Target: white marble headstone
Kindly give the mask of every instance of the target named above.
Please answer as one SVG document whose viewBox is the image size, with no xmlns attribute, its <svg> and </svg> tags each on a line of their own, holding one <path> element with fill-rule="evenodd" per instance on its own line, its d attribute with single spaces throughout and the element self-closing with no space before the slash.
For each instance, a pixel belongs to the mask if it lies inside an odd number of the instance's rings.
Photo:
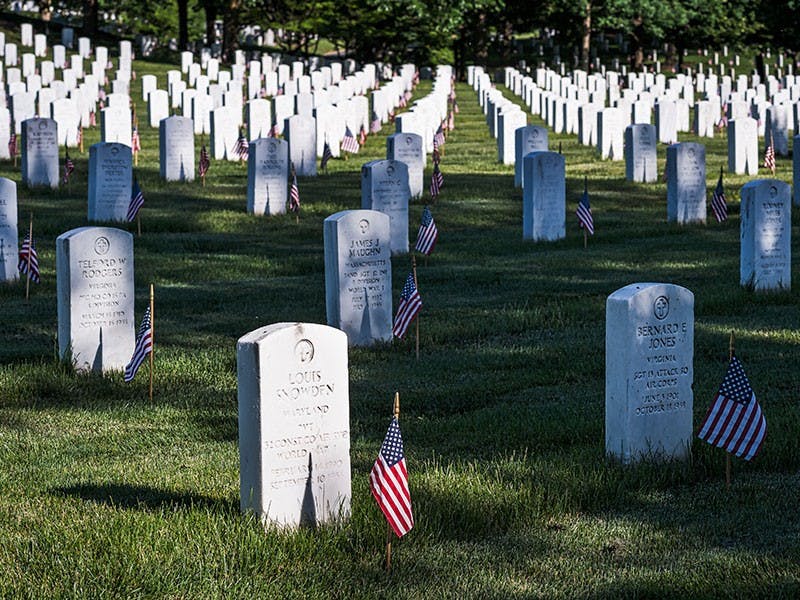
<svg viewBox="0 0 800 600">
<path fill-rule="evenodd" d="M 555 152 L 539 151 L 530 153 L 523 158 L 524 179 L 523 194 L 523 239 L 531 239 L 535 241 L 552 241 L 564 238 L 566 234 L 566 194 L 565 161 L 564 156 Z"/>
<path fill-rule="evenodd" d="M 22 181 L 28 186 L 47 186 L 53 188 L 57 188 L 59 184 L 59 153 L 57 123 L 52 119 L 34 118 L 22 121 L 21 152 L 21 167 Z"/>
<path fill-rule="evenodd" d="M 249 143 L 247 185 L 247 210 L 248 214 L 267 215 L 282 214 L 286 212 L 288 196 L 288 176 L 289 172 L 288 145 L 286 141 L 276 138 L 261 138 Z"/>
<path fill-rule="evenodd" d="M 172 116 L 160 121 L 159 127 L 160 176 L 167 181 L 193 181 L 195 177 L 195 143 L 192 120 L 188 117 Z"/>
<path fill-rule="evenodd" d="M 690 291 L 680 286 L 663 283 L 635 283 L 621 288 L 608 297 L 606 305 L 606 337 L 605 448 L 608 455 L 627 463 L 649 460 L 685 459 L 689 457 L 692 440 L 694 297 Z"/>
<path fill-rule="evenodd" d="M 676 222 L 680 224 L 686 224 L 695 222 L 705 223 L 707 214 L 705 146 L 692 142 L 684 142 L 668 146 L 666 167 L 667 181 L 667 222 Z"/>
<path fill-rule="evenodd" d="M 240 338 L 237 345 L 237 362 L 241 511 L 254 513 L 266 522 L 287 527 L 314 526 L 348 517 L 350 512 L 351 484 L 347 336 L 339 330 L 323 325 L 303 323 L 277 323 L 251 332 Z"/>
<path fill-rule="evenodd" d="M 368 346 L 380 341 L 392 341 L 392 323 L 390 219 L 386 214 L 372 210 L 345 210 L 332 215 L 324 220 L 325 274 L 327 323 L 342 330 L 347 334 L 350 346 Z"/>
<path fill-rule="evenodd" d="M 741 188 L 740 227 L 740 285 L 759 291 L 769 291 L 788 290 L 791 286 L 791 190 L 789 185 L 784 182 L 773 179 L 759 179 L 747 183 Z"/>
<path fill-rule="evenodd" d="M 405 163 L 394 160 L 377 160 L 366 163 L 362 166 L 361 190 L 362 208 L 375 210 L 387 214 L 390 218 L 391 241 L 390 246 L 392 255 L 408 253 L 408 210 L 410 195 L 410 190 L 408 182 L 408 168 Z"/>
<path fill-rule="evenodd" d="M 6 178 L 0 178 L 0 282 L 12 282 L 18 280 L 18 256 L 17 251 L 19 242 L 18 233 L 18 211 L 16 182 Z"/>
<path fill-rule="evenodd" d="M 88 221 L 115 221 L 126 222 L 128 209 L 131 199 L 132 177 L 132 154 L 131 147 L 120 143 L 107 143 L 102 142 L 92 145 L 89 149 L 88 210 Z"/>
<path fill-rule="evenodd" d="M 130 359 L 135 347 L 133 234 L 116 228 L 98 227 L 81 227 L 61 234 L 56 241 L 59 353 L 63 359 L 71 360 L 77 370 L 101 372 L 123 369 Z"/>
</svg>

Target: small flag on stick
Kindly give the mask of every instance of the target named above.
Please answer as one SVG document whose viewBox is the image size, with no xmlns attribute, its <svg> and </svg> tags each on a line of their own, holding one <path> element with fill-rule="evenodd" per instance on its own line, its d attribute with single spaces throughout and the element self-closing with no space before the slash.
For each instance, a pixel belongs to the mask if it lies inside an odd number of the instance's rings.
<svg viewBox="0 0 800 600">
<path fill-rule="evenodd" d="M 240 132 L 239 137 L 237 141 L 236 152 L 241 162 L 248 160 L 249 154 L 249 144 L 246 137 L 244 133 L 244 129 L 240 127 Z"/>
<path fill-rule="evenodd" d="M 434 168 L 431 179 L 430 189 L 430 193 L 433 200 L 435 200 L 439 195 L 444 182 L 442 173 L 439 168 L 439 162 L 434 162 Z"/>
<path fill-rule="evenodd" d="M 770 132 L 770 138 L 769 143 L 765 150 L 764 167 L 769 169 L 774 176 L 776 167 L 774 143 L 772 132 Z"/>
<path fill-rule="evenodd" d="M 358 153 L 360 148 L 360 147 L 350 128 L 348 126 L 341 144 L 341 149 L 346 152 L 351 153 Z"/>
<path fill-rule="evenodd" d="M 299 190 L 297 180 L 296 171 L 293 163 L 291 166 L 291 175 L 292 179 L 290 187 L 289 200 L 289 210 L 295 213 L 299 213 L 300 209 L 300 205 Z"/>
<path fill-rule="evenodd" d="M 410 324 L 418 314 L 422 306 L 422 302 L 415 283 L 413 273 L 409 273 L 405 284 L 401 292 L 400 301 L 394 323 L 393 328 L 393 333 L 397 338 L 402 339 L 406 332 Z"/>
<path fill-rule="evenodd" d="M 129 223 L 135 220 L 140 210 L 144 203 L 144 199 L 142 191 L 139 185 L 138 180 L 134 174 L 131 192 L 131 196 L 127 213 L 127 219 Z"/>
<path fill-rule="evenodd" d="M 585 189 L 577 207 L 576 214 L 581 228 L 590 235 L 594 235 L 594 230 L 593 217 L 590 205 L 588 193 L 588 183 L 585 177 Z"/>
<path fill-rule="evenodd" d="M 413 528 L 414 523 L 408 479 L 407 467 L 404 452 L 402 439 L 397 414 L 391 421 L 377 458 L 370 474 L 370 488 L 373 495 L 393 532 L 400 538 Z"/>
<path fill-rule="evenodd" d="M 723 170 L 721 166 L 718 182 L 712 194 L 711 207 L 717 221 L 720 222 L 727 220 L 728 216 L 728 210 L 722 182 L 723 174 Z"/>
<path fill-rule="evenodd" d="M 431 254 L 438 239 L 438 230 L 428 206 L 425 206 L 422 213 L 421 222 L 415 247 L 416 250 L 427 256 Z"/>
<path fill-rule="evenodd" d="M 62 180 L 64 184 L 68 184 L 70 179 L 71 174 L 74 172 L 75 168 L 74 164 L 68 153 L 68 149 L 65 143 L 65 153 L 64 174 Z"/>
<path fill-rule="evenodd" d="M 759 404 L 738 358 L 732 355 L 725 377 L 700 429 L 698 437 L 714 446 L 724 449 L 728 452 L 749 461 L 757 455 L 766 437 L 766 421 Z"/>
<path fill-rule="evenodd" d="M 205 178 L 208 172 L 210 165 L 210 159 L 209 154 L 205 145 L 204 144 L 201 148 L 198 166 L 198 173 L 201 178 L 203 185 L 205 185 Z"/>
<path fill-rule="evenodd" d="M 138 127 L 134 124 L 132 131 L 132 144 L 131 148 L 132 150 L 134 161 L 134 165 L 138 167 L 138 156 L 141 149 L 141 142 Z"/>
<path fill-rule="evenodd" d="M 126 366 L 124 372 L 124 382 L 131 382 L 134 378 L 139 368 L 147 356 L 151 353 L 153 346 L 153 331 L 151 317 L 151 309 L 149 305 L 144 314 L 137 336 L 134 351 L 131 360 Z"/>
<path fill-rule="evenodd" d="M 38 258 L 38 254 L 33 241 L 27 234 L 23 241 L 19 254 L 19 259 L 18 270 L 23 275 L 27 275 L 28 279 L 36 283 L 40 283 L 40 276 Z"/>
<path fill-rule="evenodd" d="M 321 159 L 320 168 L 327 172 L 327 167 L 328 163 L 333 157 L 332 151 L 330 146 L 326 139 L 324 143 L 323 151 Z"/>
</svg>

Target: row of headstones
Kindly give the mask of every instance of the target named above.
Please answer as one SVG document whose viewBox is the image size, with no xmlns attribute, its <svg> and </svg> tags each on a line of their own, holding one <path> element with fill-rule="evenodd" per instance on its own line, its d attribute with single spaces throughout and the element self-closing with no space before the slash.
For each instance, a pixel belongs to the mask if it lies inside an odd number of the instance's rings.
<svg viewBox="0 0 800 600">
<path fill-rule="evenodd" d="M 643 90 L 641 85 L 622 90 L 622 97 L 610 95 L 612 107 L 605 108 L 606 80 L 577 71 L 569 77 L 547 78 L 547 84 L 554 92 L 540 90 L 531 77 L 523 77 L 516 69 L 508 68 L 506 72 L 507 85 L 526 102 L 532 113 L 541 115 L 557 133 L 576 133 L 582 143 L 589 145 L 599 144 L 601 153 L 604 158 L 611 154 L 621 161 L 621 152 L 612 152 L 618 144 L 625 126 L 632 123 L 651 123 L 651 113 L 655 111 L 658 138 L 663 144 L 676 142 L 678 132 L 689 131 L 689 117 L 693 96 L 691 79 L 682 76 L 669 80 L 672 95 L 663 96 L 663 83 L 653 92 Z M 731 81 L 723 82 L 718 96 L 716 79 L 708 81 L 707 100 L 696 101 L 692 131 L 698 135 L 713 137 L 724 97 L 727 120 L 741 119 L 750 115 L 756 116 L 759 135 L 765 136 L 765 144 L 773 138 L 777 154 L 788 154 L 788 133 L 791 128 L 797 129 L 798 107 L 796 100 L 800 98 L 800 85 L 796 85 L 794 77 L 786 77 L 791 93 L 779 90 L 780 82 L 771 78 L 768 86 L 760 85 L 745 89 L 744 101 L 731 91 Z M 599 124 L 600 119 L 612 134 L 609 143 L 603 143 L 597 139 L 603 126 Z M 478 68 L 474 81 L 477 90 L 485 86 L 487 76 Z M 615 90 L 616 80 L 608 73 L 610 81 L 608 91 Z M 747 78 L 741 77 L 738 86 L 746 86 Z M 679 90 L 683 90 L 686 99 L 678 99 Z M 767 91 L 774 104 L 766 102 Z M 633 79 L 632 83 L 641 83 L 642 79 Z"/>
<path fill-rule="evenodd" d="M 631 138 L 630 126 L 619 108 L 604 108 L 596 110 L 591 104 L 577 107 L 578 140 L 588 145 L 597 145 L 601 158 L 609 158 L 613 160 L 628 160 L 629 151 L 627 141 L 633 139 L 648 143 L 656 139 L 663 143 L 674 143 L 677 139 L 676 114 L 676 103 L 668 100 L 656 104 L 656 124 L 654 130 L 635 122 L 637 134 Z M 728 121 L 728 170 L 738 174 L 758 174 L 759 154 L 757 130 L 757 122 L 752 118 L 733 112 L 736 102 L 727 106 L 732 119 Z M 786 106 L 779 105 L 766 108 L 767 136 L 764 143 L 769 144 L 771 139 L 777 154 L 788 155 L 788 122 Z M 488 89 L 485 94 L 485 109 L 490 123 L 497 119 L 499 132 L 504 134 L 507 141 L 510 137 L 507 131 L 503 132 L 501 126 L 508 123 L 501 121 L 499 115 L 495 117 L 498 102 L 508 102 L 498 90 Z M 709 126 L 712 132 L 715 124 L 708 116 L 710 104 L 706 100 L 695 104 L 695 130 Z M 503 146 L 498 135 L 498 148 L 501 162 L 513 164 L 516 155 L 510 152 L 508 142 Z M 647 177 L 656 178 L 655 169 L 651 169 Z M 563 101 L 553 100 L 554 105 L 566 105 Z M 558 112 L 559 106 L 553 106 L 549 113 Z M 649 121 L 649 113 L 639 120 Z M 688 105 L 684 119 L 688 122 Z M 637 120 L 635 110 L 631 120 Z M 547 105 L 541 108 L 547 113 Z"/>
</svg>

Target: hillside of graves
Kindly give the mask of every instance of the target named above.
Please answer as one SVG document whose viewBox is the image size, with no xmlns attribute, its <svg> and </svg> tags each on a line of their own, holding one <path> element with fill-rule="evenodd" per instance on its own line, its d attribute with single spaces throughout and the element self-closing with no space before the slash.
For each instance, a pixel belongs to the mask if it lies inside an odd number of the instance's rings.
<svg viewBox="0 0 800 600">
<path fill-rule="evenodd" d="M 723 167 L 729 219 L 717 223 L 709 207 L 701 222 L 668 222 L 665 143 L 655 143 L 657 177 L 647 183 L 626 180 L 626 161 L 606 159 L 572 133 L 556 133 L 499 71 L 494 92 L 522 109 L 522 123 L 547 127 L 549 149 L 564 158 L 565 234 L 553 242 L 523 239 L 523 190 L 515 185 L 515 166 L 502 163 L 474 82 L 456 81 L 453 88 L 459 111 L 440 151 L 443 186 L 435 200 L 428 191 L 434 166 L 428 155 L 421 198 L 409 202 L 408 226 L 412 252 L 392 255 L 389 296 L 395 309 L 414 257 L 422 310 L 405 337 L 347 349 L 351 499 L 349 516 L 313 526 L 277 528 L 240 509 L 240 440 L 236 341 L 254 330 L 276 323 L 327 323 L 324 221 L 334 213 L 362 208 L 362 164 L 386 158 L 386 141 L 396 124 L 384 119 L 356 154 L 343 152 L 314 175 L 297 174 L 300 211 L 269 215 L 248 213 L 248 162 L 213 158 L 203 179 L 194 175 L 201 147 L 212 146 L 208 133 L 193 134 L 192 176 L 166 182 L 160 162 L 159 128 L 151 126 L 142 87 L 150 74 L 159 90 L 169 90 L 168 74 L 180 66 L 133 60 L 129 89 L 142 146 L 132 171 L 145 199 L 136 222 L 90 220 L 90 147 L 102 140 L 100 122 L 82 129 L 83 147 L 58 145 L 59 180 L 68 151 L 75 170 L 55 187 L 23 185 L 19 160 L 0 159 L 0 175 L 17 183 L 19 243 L 32 224 L 42 281 L 28 285 L 23 278 L 0 286 L 0 597 L 482 597 L 497 598 L 795 596 L 800 589 L 800 448 L 797 444 L 800 342 L 796 259 L 789 269 L 795 284 L 761 292 L 740 284 L 741 187 L 770 173 L 761 168 L 758 175 L 728 173 L 728 134 L 723 127 L 712 138 L 679 131 L 677 141 L 703 144 L 708 199 Z M 629 464 L 606 455 L 606 362 L 628 348 L 607 343 L 606 299 L 626 285 L 649 282 L 679 285 L 693 294 L 688 404 L 693 433 L 684 457 L 670 462 L 653 453 Z M 153 396 L 149 397 L 148 364 L 127 384 L 120 367 L 101 373 L 75 367 L 61 332 L 56 238 L 92 224 L 130 233 L 136 329 L 154 288 Z M 730 485 L 726 485 L 726 453 L 695 437 L 727 370 L 730 333 L 769 428 L 763 447 L 752 462 L 733 458 Z M 414 529 L 392 543 L 392 572 L 384 570 L 387 524 L 370 492 L 369 476 L 391 416 L 397 391 L 414 517 Z M 429 206 L 440 234 L 430 257 L 412 251 L 424 206 Z M 586 185 L 595 233 L 587 238 L 575 215 Z M 397 119 L 435 89 L 424 74 L 405 108 L 397 106 Z M 775 178 L 792 186 L 792 159 L 777 155 Z M 787 230 L 792 255 L 799 254 L 797 205 Z M 340 354 L 315 358 L 332 363 Z"/>
</svg>

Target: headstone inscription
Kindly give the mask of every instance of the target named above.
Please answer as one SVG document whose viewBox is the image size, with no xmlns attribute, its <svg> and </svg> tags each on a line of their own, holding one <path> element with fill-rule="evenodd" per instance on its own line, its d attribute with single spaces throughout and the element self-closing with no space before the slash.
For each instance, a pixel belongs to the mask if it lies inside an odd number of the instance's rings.
<svg viewBox="0 0 800 600">
<path fill-rule="evenodd" d="M 606 299 L 606 342 L 605 445 L 607 454 L 625 463 L 637 462 L 641 460 L 688 459 L 692 442 L 694 297 L 690 291 L 680 286 L 662 283 L 634 283 L 617 290 Z"/>
<path fill-rule="evenodd" d="M 298 176 L 317 176 L 316 145 L 316 125 L 314 117 L 307 115 L 295 115 L 285 120 L 284 133 L 289 146 L 289 159 L 294 166 Z"/>
<path fill-rule="evenodd" d="M 771 291 L 788 290 L 791 286 L 791 191 L 789 184 L 773 179 L 759 179 L 747 183 L 741 188 L 740 229 L 740 285 L 759 291 Z"/>
<path fill-rule="evenodd" d="M 555 152 L 537 151 L 526 155 L 523 159 L 524 176 L 523 197 L 523 239 L 531 239 L 535 241 L 552 241 L 564 238 L 566 234 L 566 195 L 565 162 L 564 156 Z"/>
<path fill-rule="evenodd" d="M 390 246 L 392 255 L 408 253 L 408 210 L 410 195 L 410 190 L 408 182 L 408 168 L 405 163 L 394 160 L 375 160 L 362 165 L 361 196 L 363 209 L 371 209 L 387 214 L 390 218 L 390 225 L 391 237 Z"/>
<path fill-rule="evenodd" d="M 523 187 L 524 183 L 524 175 L 523 160 L 525 155 L 538 151 L 548 151 L 548 130 L 544 127 L 532 125 L 528 125 L 518 128 L 514 131 L 515 147 L 515 188 Z"/>
<path fill-rule="evenodd" d="M 392 323 L 390 221 L 389 215 L 373 210 L 347 210 L 333 214 L 324 220 L 325 272 L 327 323 L 346 332 L 350 346 L 368 346 L 381 341 L 390 341 L 392 337 Z"/>
<path fill-rule="evenodd" d="M 62 359 L 71 361 L 77 370 L 100 372 L 124 368 L 131 356 L 135 342 L 133 237 L 130 233 L 116 228 L 98 227 L 81 227 L 61 234 L 56 241 L 59 352 Z"/>
<path fill-rule="evenodd" d="M 626 180 L 630 181 L 648 183 L 657 181 L 657 163 L 656 134 L 655 127 L 649 124 L 640 123 L 627 126 L 625 133 Z"/>
<path fill-rule="evenodd" d="M 195 176 L 195 144 L 192 120 L 188 117 L 172 116 L 160 121 L 159 130 L 160 176 L 167 181 L 193 181 Z"/>
<path fill-rule="evenodd" d="M 423 140 L 420 135 L 413 133 L 397 133 L 387 136 L 386 141 L 387 146 L 386 159 L 400 161 L 406 164 L 408 169 L 410 194 L 412 198 L 418 198 L 422 196 L 424 187 L 424 172 L 427 157 L 423 149 Z"/>
<path fill-rule="evenodd" d="M 240 338 L 237 345 L 237 363 L 240 469 L 240 503 L 242 512 L 253 512 L 266 522 L 285 527 L 313 526 L 349 517 L 351 489 L 347 337 L 342 331 L 322 325 L 303 323 L 277 323 L 251 332 Z"/>
<path fill-rule="evenodd" d="M 130 147 L 122 143 L 110 142 L 100 142 L 91 146 L 89 150 L 88 211 L 88 221 L 127 221 L 127 213 L 131 198 L 132 176 L 132 152 Z"/>
<path fill-rule="evenodd" d="M 248 214 L 265 215 L 284 214 L 287 208 L 289 163 L 288 154 L 288 142 L 275 138 L 260 138 L 250 143 L 248 155 L 247 208 Z"/>
<path fill-rule="evenodd" d="M 728 171 L 738 174 L 756 175 L 758 171 L 759 160 L 758 153 L 757 121 L 749 117 L 738 117 L 728 122 Z"/>
<path fill-rule="evenodd" d="M 18 280 L 18 256 L 17 251 L 19 242 L 18 235 L 18 211 L 16 182 L 6 178 L 0 178 L 0 282 L 12 282 Z"/>
<path fill-rule="evenodd" d="M 21 158 L 21 168 L 22 180 L 28 187 L 39 186 L 46 186 L 56 189 L 59 183 L 59 151 L 57 125 L 54 120 L 45 118 L 33 118 L 22 121 Z"/>
<path fill-rule="evenodd" d="M 667 221 L 682 224 L 696 222 L 705 223 L 707 214 L 706 199 L 706 172 L 705 147 L 701 144 L 690 142 L 682 142 L 668 147 L 666 168 L 667 178 Z"/>
</svg>

